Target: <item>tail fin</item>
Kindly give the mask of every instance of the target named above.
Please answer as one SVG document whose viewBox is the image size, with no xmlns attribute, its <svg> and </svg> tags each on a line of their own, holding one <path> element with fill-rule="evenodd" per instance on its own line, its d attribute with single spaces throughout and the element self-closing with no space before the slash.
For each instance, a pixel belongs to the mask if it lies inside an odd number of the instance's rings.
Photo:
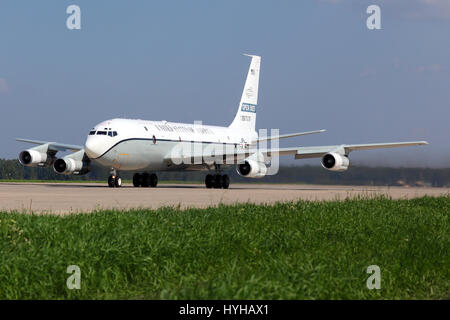
<svg viewBox="0 0 450 320">
<path fill-rule="evenodd" d="M 260 71 L 261 57 L 253 55 L 246 55 L 252 58 L 247 77 L 242 96 L 237 113 L 233 121 L 228 128 L 235 129 L 241 131 L 255 131 L 256 117 L 256 112 L 258 96 L 258 92 Z"/>
</svg>

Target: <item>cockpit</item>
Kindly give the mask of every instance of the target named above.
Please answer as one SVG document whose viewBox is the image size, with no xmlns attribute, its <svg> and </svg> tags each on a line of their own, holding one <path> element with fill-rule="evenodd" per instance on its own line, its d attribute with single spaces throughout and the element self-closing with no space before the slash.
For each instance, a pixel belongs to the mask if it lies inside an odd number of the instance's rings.
<svg viewBox="0 0 450 320">
<path fill-rule="evenodd" d="M 104 130 L 97 130 L 99 131 L 93 130 L 91 132 L 90 130 L 89 135 L 105 135 L 111 137 L 116 137 L 118 135 L 117 131 L 112 130 L 114 129 L 108 128 L 104 128 Z"/>
</svg>

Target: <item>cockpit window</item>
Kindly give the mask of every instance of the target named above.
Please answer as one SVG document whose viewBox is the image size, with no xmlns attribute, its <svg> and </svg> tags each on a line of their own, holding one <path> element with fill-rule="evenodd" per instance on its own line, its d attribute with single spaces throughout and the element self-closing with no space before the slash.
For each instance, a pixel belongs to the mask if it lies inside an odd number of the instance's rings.
<svg viewBox="0 0 450 320">
<path fill-rule="evenodd" d="M 95 135 L 93 134 L 100 135 L 106 135 L 110 137 L 116 137 L 118 135 L 117 131 L 107 130 L 105 131 L 90 131 L 89 135 Z"/>
</svg>

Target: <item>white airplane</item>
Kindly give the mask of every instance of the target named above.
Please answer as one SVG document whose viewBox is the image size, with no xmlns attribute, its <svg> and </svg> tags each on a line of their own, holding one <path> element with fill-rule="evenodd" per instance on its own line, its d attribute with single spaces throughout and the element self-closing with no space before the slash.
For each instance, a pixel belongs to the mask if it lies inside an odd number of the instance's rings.
<svg viewBox="0 0 450 320">
<path fill-rule="evenodd" d="M 107 120 L 96 125 L 89 133 L 84 146 L 52 142 L 21 139 L 16 140 L 39 145 L 19 153 L 19 162 L 25 166 L 53 166 L 56 173 L 81 175 L 90 172 L 92 162 L 111 169 L 108 181 L 108 187 L 120 187 L 122 183 L 120 172 L 128 171 L 135 172 L 132 183 L 136 187 L 156 187 L 158 179 L 154 171 L 181 170 L 206 170 L 211 172 L 206 175 L 205 184 L 207 188 L 228 188 L 230 180 L 227 174 L 220 174 L 224 168 L 235 165 L 238 173 L 242 176 L 250 178 L 260 178 L 265 176 L 270 169 L 271 160 L 279 155 L 294 155 L 295 159 L 312 158 L 320 158 L 323 168 L 333 171 L 345 171 L 349 166 L 348 156 L 351 151 L 421 145 L 427 145 L 427 141 L 420 141 L 366 144 L 345 144 L 330 146 L 296 147 L 284 148 L 262 148 L 260 145 L 267 141 L 324 132 L 320 130 L 264 137 L 258 135 L 255 129 L 261 57 L 249 54 L 251 61 L 242 96 L 235 118 L 228 127 L 210 126 L 162 121 L 154 121 L 123 119 Z M 74 152 L 62 158 L 56 158 L 57 152 L 68 150 Z"/>
</svg>

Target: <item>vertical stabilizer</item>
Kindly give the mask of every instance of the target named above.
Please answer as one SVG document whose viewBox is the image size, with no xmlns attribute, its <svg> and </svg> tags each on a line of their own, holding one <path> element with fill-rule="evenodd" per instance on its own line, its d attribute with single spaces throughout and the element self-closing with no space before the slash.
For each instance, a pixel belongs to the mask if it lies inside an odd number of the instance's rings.
<svg viewBox="0 0 450 320">
<path fill-rule="evenodd" d="M 246 55 L 252 58 L 241 99 L 237 113 L 234 119 L 229 128 L 241 131 L 245 131 L 254 132 L 255 130 L 258 93 L 260 71 L 261 57 L 253 55 Z"/>
</svg>

